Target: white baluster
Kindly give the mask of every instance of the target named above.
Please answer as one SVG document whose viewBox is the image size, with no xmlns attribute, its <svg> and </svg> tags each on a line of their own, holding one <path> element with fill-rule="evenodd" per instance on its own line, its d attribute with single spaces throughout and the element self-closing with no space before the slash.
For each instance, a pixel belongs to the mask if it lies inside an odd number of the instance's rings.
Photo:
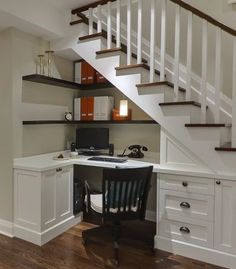
<svg viewBox="0 0 236 269">
<path fill-rule="evenodd" d="M 130 65 L 131 63 L 131 0 L 127 0 L 127 65 Z"/>
<path fill-rule="evenodd" d="M 206 20 L 203 20 L 202 37 L 202 68 L 201 87 L 201 123 L 206 123 L 206 113 L 207 95 L 207 88 L 206 90 L 207 84 L 207 52 L 208 42 L 207 37 L 208 29 L 208 24 Z"/>
<path fill-rule="evenodd" d="M 116 19 L 116 47 L 119 48 L 121 47 L 120 33 L 121 31 L 120 32 L 121 26 L 121 5 L 120 0 L 117 0 L 117 4 Z"/>
<path fill-rule="evenodd" d="M 180 50 L 180 6 L 177 5 L 176 8 L 175 29 L 175 58 L 174 75 L 174 93 L 175 97 L 174 100 L 177 101 L 178 101 L 179 93 L 179 68 Z"/>
<path fill-rule="evenodd" d="M 162 0 L 162 5 L 161 22 L 161 60 L 160 77 L 160 81 L 164 81 L 165 79 L 165 65 L 166 47 L 166 0 Z"/>
<path fill-rule="evenodd" d="M 143 9 L 142 5 L 142 1 L 144 0 L 138 0 L 138 25 L 137 42 L 137 64 L 141 64 L 142 62 L 142 7 Z"/>
<path fill-rule="evenodd" d="M 111 2 L 108 2 L 107 5 L 107 49 L 111 49 L 112 37 L 112 33 L 111 18 Z"/>
<path fill-rule="evenodd" d="M 99 34 L 102 30 L 101 15 L 101 5 L 98 5 L 97 8 L 97 31 Z"/>
<path fill-rule="evenodd" d="M 155 28 L 156 14 L 155 9 L 156 5 L 156 1 L 155 0 L 151 0 L 151 20 L 150 41 L 150 83 L 154 82 L 155 68 Z"/>
<path fill-rule="evenodd" d="M 91 8 L 89 8 L 89 35 L 92 35 L 93 33 L 93 9 Z"/>
<path fill-rule="evenodd" d="M 221 30 L 222 29 L 218 28 L 216 30 L 216 49 L 215 72 L 215 123 L 219 123 L 220 121 L 220 101 L 221 83 L 221 49 L 222 45 L 221 34 Z"/>
<path fill-rule="evenodd" d="M 187 70 L 186 87 L 186 101 L 190 101 L 191 97 L 191 89 L 192 71 L 192 22 L 193 16 L 191 12 L 189 10 L 188 15 L 188 24 L 187 41 Z"/>
<path fill-rule="evenodd" d="M 233 68 L 232 72 L 233 76 L 233 89 L 232 106 L 232 147 L 236 147 L 236 78 L 235 73 L 236 75 L 236 37 L 234 37 L 233 54 Z"/>
</svg>

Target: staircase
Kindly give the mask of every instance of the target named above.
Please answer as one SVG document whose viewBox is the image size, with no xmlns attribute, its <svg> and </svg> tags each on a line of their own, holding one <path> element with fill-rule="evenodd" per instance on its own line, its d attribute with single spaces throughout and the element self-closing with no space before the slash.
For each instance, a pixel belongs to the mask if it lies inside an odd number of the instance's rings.
<svg viewBox="0 0 236 269">
<path fill-rule="evenodd" d="M 236 154 L 232 152 L 236 150 L 236 78 L 232 75 L 233 87 L 232 112 L 225 110 L 221 96 L 222 48 L 222 33 L 226 33 L 231 36 L 233 47 L 233 61 L 232 74 L 236 73 L 236 32 L 210 17 L 180 0 L 162 0 L 138 1 L 125 0 L 107 1 L 103 0 L 72 11 L 75 18 L 70 24 L 78 28 L 79 40 L 68 42 L 55 42 L 55 49 L 63 49 L 70 48 L 89 63 L 118 89 L 157 122 L 161 125 L 161 166 L 169 168 L 214 172 L 216 175 L 222 173 L 232 174 L 236 172 Z M 193 19 L 196 15 L 202 24 L 202 67 L 199 89 L 195 87 L 192 73 L 193 43 Z M 209 95 L 207 71 L 208 45 L 208 35 L 209 27 L 214 27 L 216 40 L 215 57 L 215 82 L 213 94 Z M 173 69 L 170 68 L 166 50 L 168 5 L 171 4 L 175 11 L 174 28 L 175 35 L 174 40 L 174 48 Z M 181 31 L 181 17 L 184 13 L 187 19 L 186 46 L 187 50 L 185 67 L 186 73 L 185 81 L 183 78 L 180 61 Z M 143 30 L 144 12 L 144 2 L 150 18 L 150 27 L 149 40 L 146 40 L 147 35 Z M 134 15 L 137 19 L 137 29 L 133 30 L 132 19 Z M 160 39 L 158 43 L 156 35 L 158 24 L 160 28 Z M 161 10 L 161 16 L 157 17 L 157 10 Z M 160 49 L 156 44 L 160 43 Z"/>
</svg>

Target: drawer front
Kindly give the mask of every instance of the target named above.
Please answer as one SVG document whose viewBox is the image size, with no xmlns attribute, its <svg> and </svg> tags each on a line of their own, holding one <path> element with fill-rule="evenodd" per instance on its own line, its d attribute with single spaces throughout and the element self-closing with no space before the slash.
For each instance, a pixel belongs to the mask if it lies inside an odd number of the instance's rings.
<svg viewBox="0 0 236 269">
<path fill-rule="evenodd" d="M 191 220 L 198 219 L 208 221 L 213 221 L 214 203 L 214 197 L 212 196 L 196 194 L 183 192 L 179 192 L 170 190 L 166 190 L 160 189 L 160 210 L 161 218 L 163 218 L 175 220 L 179 220 L 183 219 L 183 218 L 191 223 Z"/>
<path fill-rule="evenodd" d="M 195 193 L 207 195 L 214 195 L 214 180 L 209 178 L 205 178 L 186 176 L 179 175 L 165 174 L 161 174 L 160 177 L 160 188 L 163 189 L 179 191 L 190 193 Z"/>
<path fill-rule="evenodd" d="M 207 223 L 201 225 L 187 224 L 183 222 L 173 221 L 164 219 L 160 221 L 159 226 L 159 234 L 160 236 L 168 238 L 185 242 L 205 247 L 209 247 L 212 248 L 213 246 L 213 225 L 214 224 L 205 222 Z"/>
</svg>

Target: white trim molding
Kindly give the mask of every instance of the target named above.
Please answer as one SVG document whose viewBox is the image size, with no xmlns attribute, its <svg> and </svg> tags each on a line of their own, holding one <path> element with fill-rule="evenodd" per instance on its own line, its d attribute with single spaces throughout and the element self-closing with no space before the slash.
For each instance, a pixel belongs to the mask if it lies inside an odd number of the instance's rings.
<svg viewBox="0 0 236 269">
<path fill-rule="evenodd" d="M 170 238 L 166 238 L 159 236 L 155 236 L 155 248 L 165 251 L 173 253 L 179 255 L 185 256 L 185 257 L 194 259 L 224 267 L 224 268 L 235 269 L 236 260 L 236 256 L 235 255 L 203 247 L 176 240 Z"/>
<path fill-rule="evenodd" d="M 0 220 L 0 234 L 13 238 L 14 237 L 14 233 L 13 224 L 12 222 L 1 219 Z"/>
</svg>

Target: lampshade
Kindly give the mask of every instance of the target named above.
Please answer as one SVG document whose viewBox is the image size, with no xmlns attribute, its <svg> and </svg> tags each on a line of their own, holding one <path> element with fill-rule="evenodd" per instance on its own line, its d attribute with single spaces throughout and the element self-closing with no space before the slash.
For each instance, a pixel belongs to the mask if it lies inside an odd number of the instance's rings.
<svg viewBox="0 0 236 269">
<path fill-rule="evenodd" d="M 119 112 L 120 116 L 128 116 L 128 100 L 120 100 L 120 105 Z"/>
</svg>

